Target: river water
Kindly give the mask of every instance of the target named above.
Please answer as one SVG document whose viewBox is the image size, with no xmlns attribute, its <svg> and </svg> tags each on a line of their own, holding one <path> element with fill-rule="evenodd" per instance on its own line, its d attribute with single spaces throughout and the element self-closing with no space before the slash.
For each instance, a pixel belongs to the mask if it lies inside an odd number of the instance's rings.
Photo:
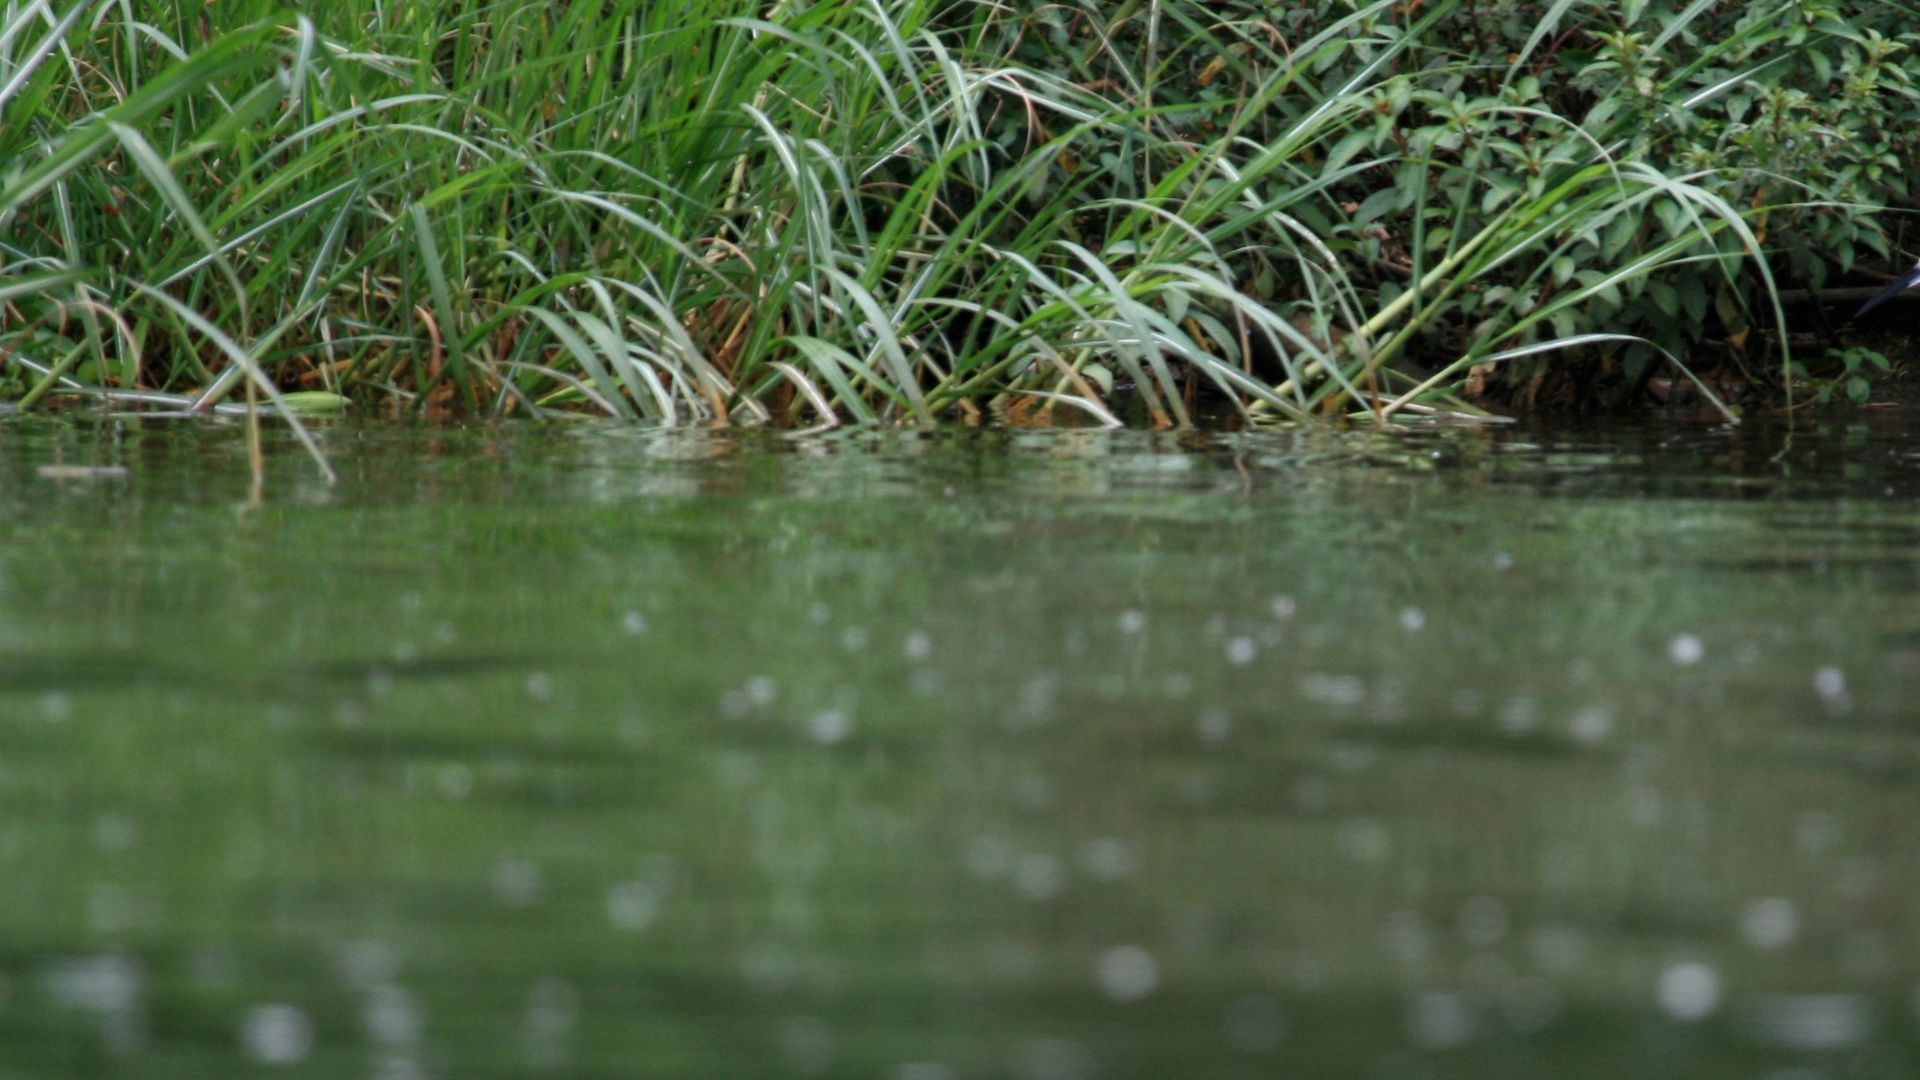
<svg viewBox="0 0 1920 1080">
<path fill-rule="evenodd" d="M 289 439 L 272 439 L 265 500 L 249 506 L 241 429 L 213 423 L 95 417 L 6 420 L 0 446 L 0 1077 L 868 1077 L 885 1080 L 1303 1077 L 1906 1078 L 1920 1068 L 1920 429 L 1910 414 L 1872 412 L 1780 425 L 1165 434 L 1046 431 L 649 432 L 602 425 L 447 428 L 339 425 L 319 432 L 341 482 L 328 488 Z"/>
</svg>

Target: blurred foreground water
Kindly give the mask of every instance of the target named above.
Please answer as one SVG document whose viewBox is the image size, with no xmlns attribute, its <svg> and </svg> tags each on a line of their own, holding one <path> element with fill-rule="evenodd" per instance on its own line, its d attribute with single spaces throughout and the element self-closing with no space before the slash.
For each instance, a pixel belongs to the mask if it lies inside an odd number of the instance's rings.
<svg viewBox="0 0 1920 1080">
<path fill-rule="evenodd" d="M 237 426 L 112 418 L 7 419 L 0 444 L 0 1077 L 865 1077 L 887 1080 L 1305 1077 L 1905 1078 L 1920 1074 L 1920 443 L 1910 415 L 1775 428 L 1657 427 L 1555 434 L 1510 430 L 1185 435 L 1072 431 L 643 432 L 608 426 L 323 429 L 341 484 L 324 488 L 290 440 L 274 439 L 266 502 L 247 508 L 244 442 Z"/>
</svg>

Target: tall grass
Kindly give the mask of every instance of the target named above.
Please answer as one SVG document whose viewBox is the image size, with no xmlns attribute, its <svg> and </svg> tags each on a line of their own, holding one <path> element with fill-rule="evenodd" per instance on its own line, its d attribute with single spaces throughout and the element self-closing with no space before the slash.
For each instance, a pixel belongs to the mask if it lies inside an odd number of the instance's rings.
<svg viewBox="0 0 1920 1080">
<path fill-rule="evenodd" d="M 1216 389 L 1234 408 L 1302 419 L 1363 405 L 1381 414 L 1428 405 L 1470 367 L 1611 341 L 1587 316 L 1589 301 L 1660 273 L 1733 270 L 1759 248 L 1745 215 L 1691 175 L 1620 160 L 1606 120 L 1434 96 L 1433 73 L 1472 64 L 1424 48 L 1426 29 L 1457 15 L 1458 0 L 1428 3 L 1414 24 L 1380 0 L 1283 43 L 1268 24 L 1219 18 L 1194 1 L 1016 7 L 979 0 L 613 0 L 552 4 L 353 0 L 296 13 L 258 0 L 36 2 L 0 6 L 0 390 L 25 407 L 75 393 L 216 409 L 249 383 L 286 411 L 347 398 L 363 409 L 434 415 L 527 415 L 589 411 L 654 423 L 923 421 L 996 412 L 1022 419 L 1068 409 L 1100 422 L 1188 423 L 1195 387 Z M 1492 190 L 1478 169 L 1502 124 L 1526 126 L 1540 182 L 1526 191 Z M 1465 310 L 1440 372 L 1417 387 L 1394 362 Z M 1382 281 L 1376 223 L 1391 220 L 1406 275 Z M 1380 123 L 1387 110 L 1423 118 L 1413 134 Z M 1055 34 L 1059 63 L 1033 63 L 1036 41 Z"/>
</svg>

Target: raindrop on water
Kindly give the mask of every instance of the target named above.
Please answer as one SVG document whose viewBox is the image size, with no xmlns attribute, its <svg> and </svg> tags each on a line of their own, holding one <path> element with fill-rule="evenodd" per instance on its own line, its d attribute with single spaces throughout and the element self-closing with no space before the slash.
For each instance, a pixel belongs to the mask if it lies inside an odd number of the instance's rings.
<svg viewBox="0 0 1920 1080">
<path fill-rule="evenodd" d="M 1359 862 L 1379 862 L 1385 859 L 1391 850 L 1391 837 L 1385 825 L 1371 818 L 1356 818 L 1342 824 L 1336 838 L 1337 846 L 1344 855 Z"/>
<path fill-rule="evenodd" d="M 1841 840 L 1842 824 L 1839 816 L 1829 811 L 1813 810 L 1803 814 L 1795 825 L 1795 844 L 1802 856 L 1814 856 L 1828 853 L 1837 848 Z"/>
<path fill-rule="evenodd" d="M 64 722 L 72 716 L 74 707 L 72 695 L 62 691 L 55 690 L 44 693 L 40 699 L 40 711 L 43 719 L 50 723 Z"/>
<path fill-rule="evenodd" d="M 1814 674 L 1813 685 L 1816 692 L 1829 707 L 1844 707 L 1848 698 L 1848 689 L 1847 680 L 1843 672 L 1836 666 L 1829 665 L 1819 668 Z"/>
<path fill-rule="evenodd" d="M 1064 1039 L 1043 1038 L 1029 1040 L 1015 1046 L 1011 1054 L 1010 1073 L 1019 1080 L 1084 1080 L 1093 1074 L 1094 1061 L 1088 1051 L 1078 1043 Z"/>
<path fill-rule="evenodd" d="M 777 697 L 778 691 L 776 682 L 770 677 L 763 675 L 756 675 L 747 680 L 744 690 L 747 701 L 755 707 L 765 708 L 771 705 Z"/>
<path fill-rule="evenodd" d="M 933 650 L 932 639 L 924 630 L 916 630 L 910 632 L 905 638 L 903 644 L 903 651 L 908 660 L 921 661 L 928 659 L 931 655 Z"/>
<path fill-rule="evenodd" d="M 547 702 L 553 698 L 555 690 L 554 679 L 546 672 L 533 672 L 527 676 L 524 687 L 525 693 L 529 700 L 536 702 Z"/>
<path fill-rule="evenodd" d="M 741 973 L 748 986 L 759 993 L 777 994 L 793 984 L 798 974 L 798 963 L 792 952 L 783 944 L 773 941 L 762 941 L 750 945 L 742 954 L 740 960 Z"/>
<path fill-rule="evenodd" d="M 1769 898 L 1750 901 L 1743 910 L 1740 923 L 1742 935 L 1748 943 L 1758 948 L 1777 949 L 1791 944 L 1797 938 L 1799 923 L 1798 914 L 1792 901 L 1782 898 Z"/>
<path fill-rule="evenodd" d="M 1089 874 L 1098 880 L 1113 881 L 1128 877 L 1133 871 L 1136 864 L 1135 856 L 1125 841 L 1118 838 L 1107 837 L 1090 840 L 1081 851 L 1081 862 Z"/>
<path fill-rule="evenodd" d="M 457 762 L 443 765 L 437 772 L 436 780 L 437 786 L 443 796 L 454 801 L 459 801 L 469 797 L 474 787 L 474 776 L 470 767 Z"/>
<path fill-rule="evenodd" d="M 1688 633 L 1683 633 L 1672 638 L 1668 643 L 1667 654 L 1672 663 L 1684 666 L 1689 666 L 1699 662 L 1704 656 L 1704 645 L 1698 636 Z"/>
<path fill-rule="evenodd" d="M 614 884 L 606 891 L 605 908 L 609 922 L 616 927 L 624 930 L 635 931 L 646 929 L 656 921 L 662 904 L 661 890 L 651 882 L 640 880 L 631 880 Z"/>
<path fill-rule="evenodd" d="M 1615 725 L 1614 713 L 1607 705 L 1590 705 L 1576 712 L 1570 720 L 1568 726 L 1569 733 L 1576 741 L 1591 745 L 1605 740 L 1611 733 Z"/>
<path fill-rule="evenodd" d="M 419 1010 L 412 994 L 401 986 L 383 985 L 372 989 L 362 1007 L 361 1020 L 368 1036 L 374 1042 L 388 1046 L 407 1046 L 418 1043 L 423 1025 Z"/>
<path fill-rule="evenodd" d="M 1197 724 L 1199 736 L 1202 742 L 1208 745 L 1218 745 L 1224 742 L 1231 733 L 1233 724 L 1231 715 L 1224 709 L 1215 707 L 1205 710 L 1200 716 Z"/>
<path fill-rule="evenodd" d="M 1539 703 L 1529 694 L 1519 694 L 1501 703 L 1498 713 L 1498 723 L 1505 732 L 1514 736 L 1525 735 L 1539 726 Z"/>
<path fill-rule="evenodd" d="M 93 833 L 96 846 L 104 852 L 117 854 L 126 851 L 135 843 L 139 829 L 131 819 L 119 814 L 106 814 L 95 820 Z"/>
<path fill-rule="evenodd" d="M 127 1012 L 136 1008 L 143 994 L 144 974 L 138 962 L 130 957 L 114 954 L 61 958 L 54 962 L 45 979 L 49 996 L 60 1006 L 103 1013 Z"/>
<path fill-rule="evenodd" d="M 1116 1001 L 1129 1002 L 1141 1000 L 1151 994 L 1158 986 L 1159 978 L 1158 965 L 1150 953 L 1135 945 L 1123 945 L 1109 949 L 1100 956 L 1097 967 L 1097 978 L 1101 990 Z"/>
<path fill-rule="evenodd" d="M 780 1026 L 777 1038 L 779 1052 L 788 1066 L 798 1072 L 810 1074 L 825 1072 L 831 1064 L 835 1047 L 834 1033 L 826 1022 L 816 1017 L 802 1016 L 786 1019 Z"/>
<path fill-rule="evenodd" d="M 1698 962 L 1687 962 L 1669 966 L 1660 975 L 1656 991 L 1658 1003 L 1667 1014 L 1677 1020 L 1691 1022 L 1703 1019 L 1716 1010 L 1720 1002 L 1721 988 L 1719 975 L 1711 966 Z"/>
<path fill-rule="evenodd" d="M 247 1011 L 242 1021 L 240 1036 L 243 1048 L 250 1060 L 269 1065 L 293 1065 L 305 1059 L 312 1049 L 313 1027 L 305 1012 L 293 1005 L 274 1003 L 254 1006 Z"/>
<path fill-rule="evenodd" d="M 995 880 L 1006 876 L 1011 870 L 1013 863 L 1012 847 L 1004 837 L 991 834 L 978 834 L 969 838 L 964 846 L 963 861 L 971 874 L 981 880 Z"/>
<path fill-rule="evenodd" d="M 1414 1043 L 1427 1049 L 1448 1049 L 1462 1045 L 1472 1037 L 1475 1024 L 1472 1008 L 1464 995 L 1452 992 L 1435 991 L 1421 994 L 1414 999 L 1409 1019 L 1409 1035 Z"/>
<path fill-rule="evenodd" d="M 1539 927 L 1532 933 L 1529 944 L 1532 960 L 1540 969 L 1559 974 L 1567 974 L 1576 970 L 1586 961 L 1589 951 L 1585 935 L 1576 927 L 1565 924 L 1547 924 Z"/>
<path fill-rule="evenodd" d="M 1630 822 L 1641 827 L 1650 827 L 1659 823 L 1666 814 L 1665 801 L 1657 790 L 1647 784 L 1629 784 L 1622 794 L 1624 812 Z"/>
<path fill-rule="evenodd" d="M 577 1025 L 581 1003 L 580 994 L 570 983 L 558 977 L 548 976 L 537 980 L 530 989 L 522 1029 L 523 1047 L 528 1063 L 537 1068 L 548 1069 L 561 1067 L 569 1056 L 569 1041 Z"/>
<path fill-rule="evenodd" d="M 830 708 L 815 714 L 808 722 L 808 734 L 813 741 L 823 746 L 832 746 L 844 741 L 852 732 L 852 719 L 844 709 Z"/>
<path fill-rule="evenodd" d="M 1276 1049 L 1286 1036 L 1287 1028 L 1284 1010 L 1277 999 L 1262 995 L 1250 995 L 1236 1000 L 1229 1006 L 1226 1017 L 1226 1026 L 1229 1040 L 1236 1049 L 1248 1053 L 1265 1053 Z"/>
<path fill-rule="evenodd" d="M 336 962 L 341 979 L 348 985 L 363 990 L 369 990 L 390 982 L 399 975 L 400 961 L 397 951 L 388 943 L 375 939 L 360 939 L 348 943 L 343 947 Z"/>
<path fill-rule="evenodd" d="M 1495 944 L 1505 936 L 1509 925 L 1509 917 L 1506 905 L 1497 898 L 1489 896 L 1480 896 L 1469 899 L 1463 904 L 1458 917 L 1458 929 L 1462 938 L 1472 946 L 1485 947 Z"/>
<path fill-rule="evenodd" d="M 496 862 L 491 874 L 491 884 L 496 897 L 501 904 L 510 908 L 526 908 L 538 901 L 542 888 L 540 869 L 530 861 L 516 858 L 505 858 Z"/>
<path fill-rule="evenodd" d="M 1063 890 L 1066 884 L 1066 875 L 1058 859 L 1046 854 L 1030 854 L 1020 859 L 1014 871 L 1014 884 L 1017 891 L 1028 899 L 1039 901 L 1053 898 Z"/>
<path fill-rule="evenodd" d="M 1365 699 L 1366 683 L 1358 676 L 1311 673 L 1304 676 L 1301 681 L 1301 694 L 1311 700 L 1331 706 L 1350 707 L 1360 704 Z"/>
<path fill-rule="evenodd" d="M 1867 1040 L 1872 1028 L 1871 1012 L 1864 998 L 1849 994 L 1799 994 L 1765 996 L 1753 1003 L 1747 1020 L 1758 1042 L 1804 1051 L 1832 1051 L 1856 1046 Z"/>
</svg>

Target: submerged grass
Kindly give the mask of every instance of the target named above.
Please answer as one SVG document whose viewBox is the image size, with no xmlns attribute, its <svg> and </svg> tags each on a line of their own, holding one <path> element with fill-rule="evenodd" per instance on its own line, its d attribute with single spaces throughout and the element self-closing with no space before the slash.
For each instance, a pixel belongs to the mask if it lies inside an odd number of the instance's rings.
<svg viewBox="0 0 1920 1080">
<path fill-rule="evenodd" d="M 602 1 L 556 5 L 358 0 L 295 14 L 272 4 L 40 0 L 0 7 L 0 389 L 23 407 L 75 392 L 215 409 L 248 384 L 287 413 L 341 403 L 433 415 L 531 415 L 585 410 L 654 423 L 920 421 L 996 410 L 1019 419 L 1068 408 L 1102 423 L 1188 423 L 1195 386 L 1212 387 L 1237 409 L 1303 419 L 1365 406 L 1383 414 L 1427 407 L 1486 365 L 1643 339 L 1605 331 L 1621 296 L 1665 275 L 1765 269 L 1749 206 L 1731 204 L 1704 171 L 1678 172 L 1622 157 L 1635 113 L 1597 108 L 1575 120 L 1508 88 L 1531 77 L 1531 52 L 1572 5 L 1562 0 L 1500 72 L 1435 46 L 1461 5 L 1327 4 L 1327 17 L 1289 28 L 1176 2 L 1019 8 L 976 0 Z M 1694 109 L 1744 84 L 1745 74 L 1700 91 L 1698 63 L 1653 90 Z M 1518 189 L 1487 166 L 1512 145 L 1533 164 Z M 1439 92 L 1469 77 L 1496 85 L 1486 98 Z M 1399 369 L 1413 355 L 1434 370 L 1422 382 Z M 1694 4 L 1666 27 L 1675 36 L 1707 6 Z"/>
</svg>

